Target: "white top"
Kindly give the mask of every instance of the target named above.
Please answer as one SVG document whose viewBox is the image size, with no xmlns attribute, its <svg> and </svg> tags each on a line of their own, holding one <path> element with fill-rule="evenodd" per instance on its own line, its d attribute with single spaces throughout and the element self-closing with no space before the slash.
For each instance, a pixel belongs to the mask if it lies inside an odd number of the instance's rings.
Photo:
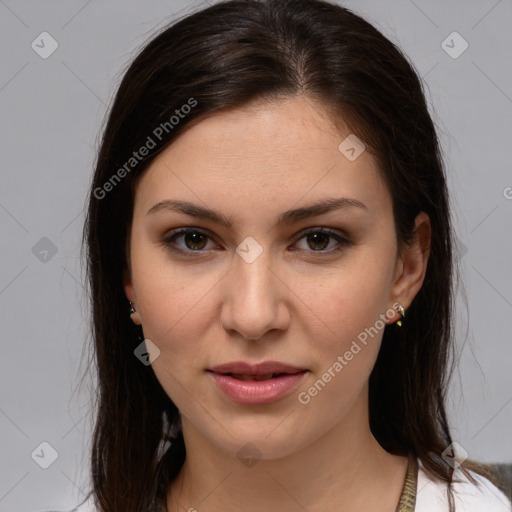
<svg viewBox="0 0 512 512">
<path fill-rule="evenodd" d="M 512 504 L 505 494 L 486 478 L 472 471 L 468 471 L 479 483 L 478 487 L 469 480 L 459 468 L 454 471 L 454 481 L 452 485 L 456 512 L 512 512 Z M 446 484 L 438 480 L 433 481 L 425 472 L 419 460 L 418 480 L 417 485 L 415 512 L 448 512 L 449 510 Z"/>
<path fill-rule="evenodd" d="M 461 480 L 452 483 L 456 512 L 512 512 L 512 506 L 506 495 L 487 479 L 471 470 L 471 475 L 479 482 L 479 486 L 472 484 L 458 468 L 454 473 L 454 480 Z M 448 512 L 449 510 L 446 484 L 440 481 L 430 479 L 424 470 L 420 460 L 419 462 L 415 512 Z M 91 500 L 69 512 L 97 512 Z"/>
</svg>

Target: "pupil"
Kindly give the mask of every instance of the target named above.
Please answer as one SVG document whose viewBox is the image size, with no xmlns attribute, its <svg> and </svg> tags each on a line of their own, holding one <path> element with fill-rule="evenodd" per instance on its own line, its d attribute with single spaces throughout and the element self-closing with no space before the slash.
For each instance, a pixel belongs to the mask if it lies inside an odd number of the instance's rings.
<svg viewBox="0 0 512 512">
<path fill-rule="evenodd" d="M 317 245 L 321 245 L 321 247 L 316 247 L 319 249 L 326 249 L 324 248 L 328 246 L 329 237 L 330 236 L 324 233 L 314 233 L 309 235 L 308 236 L 308 244 L 311 240 L 313 242 L 312 243 Z M 322 238 L 323 240 L 326 243 L 322 243 Z"/>
</svg>

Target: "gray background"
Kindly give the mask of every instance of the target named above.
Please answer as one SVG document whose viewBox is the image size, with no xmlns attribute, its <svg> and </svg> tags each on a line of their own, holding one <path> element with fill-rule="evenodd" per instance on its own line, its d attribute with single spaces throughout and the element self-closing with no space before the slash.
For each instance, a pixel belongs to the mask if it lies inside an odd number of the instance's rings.
<svg viewBox="0 0 512 512">
<path fill-rule="evenodd" d="M 0 53 L 1 161 L 0 218 L 1 224 L 0 311 L 2 334 L 0 425 L 1 439 L 0 510 L 9 512 L 73 508 L 88 487 L 88 448 L 91 424 L 88 378 L 78 387 L 87 359 L 80 363 L 88 332 L 88 317 L 82 285 L 84 277 L 80 262 L 80 242 L 85 197 L 92 171 L 100 124 L 123 70 L 144 40 L 174 17 L 207 3 L 176 1 L 46 1 L 0 0 Z M 471 457 L 485 461 L 512 461 L 512 348 L 510 333 L 512 329 L 512 175 L 511 171 L 512 111 L 512 2 L 505 0 L 442 1 L 409 0 L 364 0 L 344 2 L 372 22 L 404 50 L 428 85 L 427 94 L 446 154 L 468 308 L 458 293 L 458 355 L 461 363 L 450 388 L 449 407 L 454 437 Z M 58 50 L 43 60 L 30 45 L 45 30 L 58 42 Z M 440 44 L 455 30 L 470 44 L 458 58 L 452 58 Z M 58 452 L 58 459 L 46 470 L 34 462 L 49 462 L 50 450 L 38 446 L 45 440 Z M 452 52 L 461 48 L 460 41 L 447 39 Z"/>
</svg>

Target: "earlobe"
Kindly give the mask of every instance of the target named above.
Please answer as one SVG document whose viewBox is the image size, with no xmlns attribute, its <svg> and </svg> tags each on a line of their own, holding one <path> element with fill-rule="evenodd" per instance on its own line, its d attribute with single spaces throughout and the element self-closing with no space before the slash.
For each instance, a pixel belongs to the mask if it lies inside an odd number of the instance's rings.
<svg viewBox="0 0 512 512">
<path fill-rule="evenodd" d="M 127 268 L 123 272 L 123 284 L 128 303 L 128 310 L 131 318 L 134 324 L 138 325 L 142 325 L 142 321 L 139 312 L 137 311 L 135 294 L 131 276 Z"/>
<path fill-rule="evenodd" d="M 431 232 L 431 226 L 429 216 L 422 211 L 415 219 L 414 233 L 411 241 L 403 247 L 398 263 L 392 294 L 391 301 L 397 301 L 407 310 L 414 298 L 422 287 L 425 276 L 430 252 Z"/>
<path fill-rule="evenodd" d="M 135 308 L 135 304 L 131 301 L 130 300 L 129 305 L 130 309 L 129 310 L 130 316 L 134 324 L 138 325 L 142 325 L 142 323 L 139 312 L 137 312 Z"/>
</svg>

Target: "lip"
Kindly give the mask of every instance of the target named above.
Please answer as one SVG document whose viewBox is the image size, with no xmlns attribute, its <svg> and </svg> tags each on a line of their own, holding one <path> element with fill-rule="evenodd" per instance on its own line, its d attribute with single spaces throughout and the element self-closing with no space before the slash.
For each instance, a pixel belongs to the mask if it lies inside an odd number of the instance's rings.
<svg viewBox="0 0 512 512">
<path fill-rule="evenodd" d="M 209 368 L 209 370 L 218 374 L 232 373 L 237 374 L 257 376 L 258 375 L 264 375 L 274 373 L 285 373 L 289 374 L 303 371 L 306 369 L 275 361 L 266 361 L 252 365 L 243 361 L 236 361 L 234 362 L 226 363 Z"/>
<path fill-rule="evenodd" d="M 270 403 L 278 400 L 286 395 L 298 385 L 307 372 L 305 369 L 274 361 L 268 361 L 254 365 L 243 362 L 233 362 L 215 366 L 207 370 L 222 393 L 233 402 L 240 404 L 248 404 L 253 405 Z M 242 380 L 226 374 L 237 374 L 247 378 L 254 377 L 259 377 L 272 374 L 280 374 L 271 378 L 260 380 Z"/>
</svg>

